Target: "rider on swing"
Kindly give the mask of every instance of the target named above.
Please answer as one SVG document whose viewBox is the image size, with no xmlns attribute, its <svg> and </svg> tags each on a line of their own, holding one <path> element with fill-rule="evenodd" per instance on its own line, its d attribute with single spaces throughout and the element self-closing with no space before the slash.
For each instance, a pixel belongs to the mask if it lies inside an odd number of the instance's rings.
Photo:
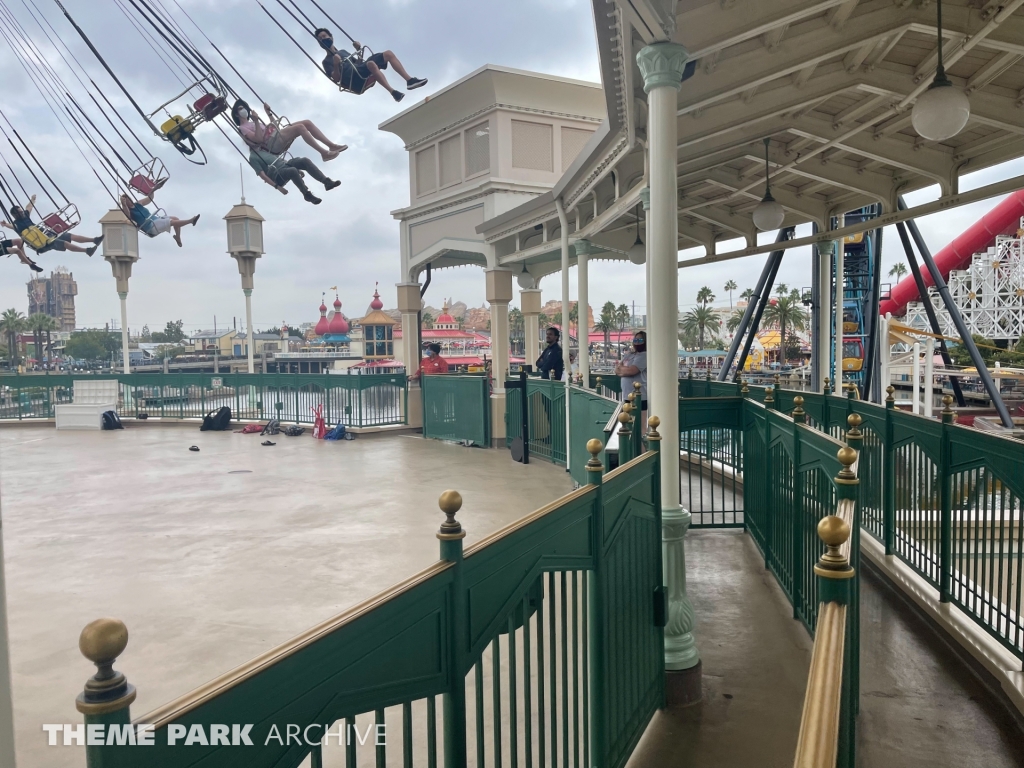
<svg viewBox="0 0 1024 768">
<path fill-rule="evenodd" d="M 20 261 L 31 269 L 36 272 L 42 272 L 43 268 L 39 266 L 30 258 L 26 254 L 23 247 L 24 240 L 18 238 L 8 239 L 0 237 L 0 255 L 8 255 L 13 254 L 17 255 Z"/>
<path fill-rule="evenodd" d="M 172 236 L 178 247 L 183 247 L 180 234 L 183 226 L 190 224 L 194 227 L 200 217 L 199 213 L 190 219 L 183 220 L 172 216 L 162 215 L 154 215 L 146 206 L 153 202 L 153 196 L 156 190 L 161 188 L 167 182 L 166 177 L 155 184 L 153 193 L 135 202 L 127 193 L 120 196 L 120 207 L 122 211 L 140 231 L 151 237 L 173 230 Z"/>
<path fill-rule="evenodd" d="M 232 106 L 231 115 L 243 139 L 250 148 L 258 148 L 275 155 L 279 155 L 289 150 L 292 143 L 301 136 L 305 142 L 316 150 L 325 162 L 335 159 L 339 154 L 347 149 L 347 145 L 331 142 L 311 120 L 300 120 L 287 126 L 279 127 L 272 123 L 264 123 L 258 116 L 254 115 L 248 103 L 240 99 Z M 274 115 L 268 104 L 263 104 L 264 108 L 268 116 Z"/>
<path fill-rule="evenodd" d="M 48 251 L 63 251 L 82 252 L 92 256 L 103 239 L 103 236 L 91 238 L 66 231 L 47 239 L 47 244 L 35 249 L 37 253 L 44 253 Z M 35 205 L 36 196 L 32 195 L 27 207 L 14 206 L 9 210 L 13 222 L 0 221 L 0 225 L 14 230 L 21 234 L 37 226 L 30 217 Z M 93 243 L 91 248 L 84 248 L 73 243 Z"/>
<path fill-rule="evenodd" d="M 400 102 L 406 95 L 390 86 L 382 71 L 390 64 L 400 76 L 406 80 L 406 90 L 416 89 L 427 85 L 427 79 L 411 77 L 394 53 L 389 50 L 374 54 L 367 59 L 353 61 L 352 56 L 348 51 L 335 49 L 332 33 L 323 27 L 314 31 L 320 46 L 328 52 L 323 61 L 324 70 L 330 79 L 347 90 L 359 95 L 378 82 L 390 93 L 396 102 Z M 351 41 L 357 53 L 362 51 L 363 47 L 357 40 Z"/>
</svg>

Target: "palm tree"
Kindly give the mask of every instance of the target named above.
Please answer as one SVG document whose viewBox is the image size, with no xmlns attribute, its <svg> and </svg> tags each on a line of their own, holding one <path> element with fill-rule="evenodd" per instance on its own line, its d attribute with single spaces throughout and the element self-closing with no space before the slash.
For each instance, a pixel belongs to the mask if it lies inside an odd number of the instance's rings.
<svg viewBox="0 0 1024 768">
<path fill-rule="evenodd" d="M 739 310 L 737 309 L 731 313 L 726 322 L 726 328 L 730 333 L 734 333 L 740 325 L 746 310 Z"/>
<path fill-rule="evenodd" d="M 747 288 L 740 294 L 740 298 L 748 302 L 752 300 L 754 295 L 753 289 Z"/>
<path fill-rule="evenodd" d="M 781 296 L 786 296 L 790 290 L 787 284 L 783 283 L 777 285 L 776 290 L 776 295 Z"/>
<path fill-rule="evenodd" d="M 579 314 L 579 309 L 578 302 L 570 302 L 569 322 L 570 330 L 574 328 L 576 329 L 578 338 Z"/>
<path fill-rule="evenodd" d="M 781 296 L 769 304 L 764 310 L 764 322 L 766 327 L 778 329 L 780 334 L 780 346 L 779 359 L 780 365 L 786 364 L 787 356 L 786 336 L 788 328 L 795 331 L 805 330 L 807 321 L 807 314 L 798 298 L 792 295 Z"/>
<path fill-rule="evenodd" d="M 706 307 L 716 299 L 715 295 L 707 285 L 698 290 L 696 301 L 702 306 Z"/>
<path fill-rule="evenodd" d="M 733 291 L 738 288 L 736 282 L 730 279 L 725 283 L 724 290 L 729 293 L 730 311 L 733 307 L 733 300 L 732 295 Z"/>
<path fill-rule="evenodd" d="M 595 330 L 601 331 L 604 336 L 604 347 L 605 361 L 609 356 L 610 333 L 614 330 L 616 323 L 616 309 L 614 304 L 609 301 L 603 305 L 599 319 L 595 326 Z"/>
<path fill-rule="evenodd" d="M 683 316 L 682 325 L 684 332 L 696 335 L 699 349 L 705 349 L 705 334 L 709 327 L 716 328 L 721 319 L 718 312 L 706 306 L 699 306 L 689 311 Z"/>
<path fill-rule="evenodd" d="M 631 322 L 632 316 L 630 308 L 627 304 L 620 304 L 616 310 L 616 320 L 618 324 L 620 333 L 621 334 L 625 327 Z"/>
<path fill-rule="evenodd" d="M 25 317 L 17 309 L 12 308 L 5 311 L 0 316 L 0 333 L 6 337 L 8 346 L 9 360 L 12 368 L 18 366 L 17 336 L 24 331 L 25 325 Z"/>
<path fill-rule="evenodd" d="M 517 348 L 520 341 L 525 345 L 525 319 L 520 309 L 513 307 L 508 312 L 509 333 L 513 348 Z"/>
<path fill-rule="evenodd" d="M 897 281 L 902 279 L 908 272 L 907 266 L 902 262 L 897 262 L 888 272 L 888 277 L 894 277 Z"/>
<path fill-rule="evenodd" d="M 28 318 L 25 325 L 33 331 L 36 358 L 41 363 L 44 357 L 44 348 L 41 341 L 45 333 L 47 342 L 45 348 L 48 351 L 52 354 L 52 350 L 50 346 L 50 333 L 59 329 L 58 324 L 54 318 L 43 313 L 35 313 Z"/>
</svg>

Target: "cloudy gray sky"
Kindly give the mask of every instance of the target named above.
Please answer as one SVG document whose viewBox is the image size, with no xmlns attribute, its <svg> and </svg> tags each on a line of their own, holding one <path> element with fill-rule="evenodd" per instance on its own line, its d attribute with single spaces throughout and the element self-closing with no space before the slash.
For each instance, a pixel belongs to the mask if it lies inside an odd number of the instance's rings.
<svg viewBox="0 0 1024 768">
<path fill-rule="evenodd" d="M 346 314 L 358 317 L 365 311 L 377 281 L 386 306 L 394 306 L 398 271 L 399 230 L 389 212 L 409 203 L 407 157 L 398 138 L 375 127 L 400 109 L 379 87 L 360 97 L 338 93 L 266 16 L 254 0 L 179 0 L 188 11 L 274 109 L 292 119 L 308 118 L 351 149 L 323 169 L 345 183 L 314 208 L 293 192 L 285 198 L 244 170 L 246 198 L 265 216 L 266 255 L 257 266 L 253 321 L 257 328 L 315 320 L 321 293 L 337 284 Z M 327 0 L 320 4 L 356 37 L 376 50 L 392 48 L 414 75 L 430 78 L 429 86 L 413 94 L 419 100 L 487 62 L 595 81 L 599 76 L 590 0 L 518 0 L 514 3 L 471 0 L 382 0 L 360 3 Z M 198 228 L 185 230 L 183 250 L 166 237 L 142 241 L 142 256 L 131 281 L 129 324 L 133 330 L 145 324 L 155 330 L 169 320 L 183 319 L 188 330 L 226 325 L 245 312 L 235 263 L 226 255 L 223 216 L 239 198 L 239 155 L 209 125 L 199 133 L 211 161 L 204 167 L 192 166 L 146 131 L 137 116 L 127 108 L 121 111 L 152 150 L 168 164 L 173 178 L 159 201 L 170 214 L 184 217 L 202 213 Z M 0 76 L 6 97 L 2 108 L 82 213 L 81 234 L 99 233 L 95 223 L 110 205 L 90 170 L 41 99 L 9 46 L 0 44 Z M 142 105 L 151 110 L 182 88 L 124 17 L 117 0 L 63 0 Z M 118 302 L 109 268 L 98 255 L 58 254 L 39 257 L 43 267 L 67 266 L 78 280 L 78 325 L 99 326 L 118 317 Z M 31 20 L 25 3 L 36 3 L 117 106 L 126 104 L 50 0 L 1 0 L 37 40 L 67 83 L 78 85 Z M 591 269 L 591 305 L 634 302 L 643 311 L 643 268 L 598 261 Z M 680 271 L 680 305 L 693 303 L 698 287 L 707 284 L 717 291 L 732 277 L 742 289 L 753 285 L 765 257 Z M 467 268 L 436 273 L 427 299 L 437 305 L 445 295 L 478 307 L 484 303 L 483 273 Z M 922 228 L 933 249 L 944 244 L 992 206 L 989 202 L 922 221 Z M 0 261 L 0 307 L 26 311 L 28 270 L 12 259 Z M 778 280 L 796 286 L 810 285 L 808 252 L 788 253 Z M 1024 172 L 1024 162 L 978 174 L 968 187 Z M 883 257 L 887 266 L 900 257 L 896 233 L 887 233 Z M 163 0 L 205 51 L 206 45 L 169 0 Z M 545 299 L 557 297 L 558 287 L 548 279 Z M 223 74 L 241 91 L 244 86 L 223 66 Z M 275 0 L 263 3 L 285 20 Z M 928 189 L 911 200 L 932 198 L 937 191 Z M 401 107 L 415 103 L 411 94 Z"/>
</svg>

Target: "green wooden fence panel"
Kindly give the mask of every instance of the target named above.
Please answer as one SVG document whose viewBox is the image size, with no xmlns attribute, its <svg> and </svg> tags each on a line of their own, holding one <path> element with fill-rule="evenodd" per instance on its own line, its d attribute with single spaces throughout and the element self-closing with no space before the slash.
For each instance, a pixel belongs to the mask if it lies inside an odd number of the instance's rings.
<svg viewBox="0 0 1024 768">
<path fill-rule="evenodd" d="M 422 388 L 424 408 L 424 437 L 453 441 L 470 441 L 487 448 L 490 443 L 490 403 L 489 380 L 484 377 L 449 374 L 424 376 L 422 380 Z"/>
<path fill-rule="evenodd" d="M 570 387 L 569 395 L 570 413 L 570 437 L 569 441 L 570 461 L 570 473 L 574 481 L 580 485 L 588 483 L 586 463 L 590 457 L 586 447 L 587 443 L 590 439 L 599 439 L 604 445 L 609 435 L 604 432 L 605 427 L 617 408 L 618 402 L 590 391 L 577 387 Z M 511 399 L 517 399 L 518 392 L 507 396 Z"/>
</svg>

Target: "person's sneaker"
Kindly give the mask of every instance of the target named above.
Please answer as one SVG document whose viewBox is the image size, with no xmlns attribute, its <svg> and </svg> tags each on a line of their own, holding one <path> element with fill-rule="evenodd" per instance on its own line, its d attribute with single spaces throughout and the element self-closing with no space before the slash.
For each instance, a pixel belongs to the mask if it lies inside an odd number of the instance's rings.
<svg viewBox="0 0 1024 768">
<path fill-rule="evenodd" d="M 413 77 L 407 80 L 407 90 L 413 90 L 422 87 L 426 85 L 428 81 L 427 79 L 422 79 Z"/>
<path fill-rule="evenodd" d="M 41 268 L 38 264 L 32 263 L 34 264 L 30 264 L 30 267 L 33 271 L 38 272 L 42 272 L 44 271 L 42 267 Z"/>
<path fill-rule="evenodd" d="M 97 248 L 98 247 L 94 245 L 94 246 L 85 250 L 86 254 L 90 257 L 96 252 Z"/>
<path fill-rule="evenodd" d="M 311 203 L 315 205 L 319 205 L 322 202 L 321 199 L 315 196 L 310 192 L 306 192 L 303 196 L 306 201 Z"/>
<path fill-rule="evenodd" d="M 102 235 L 97 237 L 93 238 L 93 241 L 95 245 L 97 245 L 101 244 L 104 239 L 105 236 Z"/>
<path fill-rule="evenodd" d="M 393 98 L 395 102 L 400 102 L 404 99 L 405 95 L 396 90 L 391 92 Z"/>
<path fill-rule="evenodd" d="M 341 182 L 338 180 L 330 180 L 330 179 L 324 183 L 325 190 L 329 191 L 341 185 Z"/>
</svg>

